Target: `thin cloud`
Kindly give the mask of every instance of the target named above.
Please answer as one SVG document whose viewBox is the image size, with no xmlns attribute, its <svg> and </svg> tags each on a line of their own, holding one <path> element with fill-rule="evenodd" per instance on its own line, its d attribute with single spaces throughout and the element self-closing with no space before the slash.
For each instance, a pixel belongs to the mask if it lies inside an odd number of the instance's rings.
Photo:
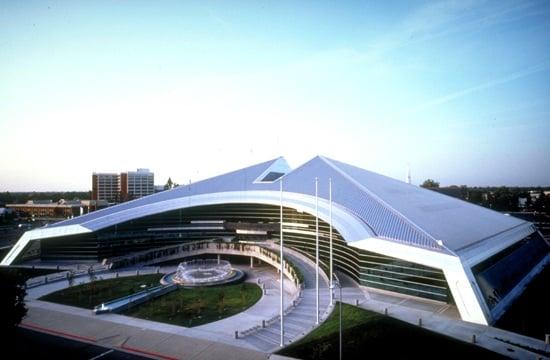
<svg viewBox="0 0 550 360">
<path fill-rule="evenodd" d="M 364 51 L 360 57 L 361 61 L 379 60 L 384 53 L 408 46 L 427 42 L 439 38 L 460 34 L 478 32 L 488 28 L 522 20 L 529 17 L 540 16 L 550 13 L 550 7 L 542 7 L 540 3 L 526 2 L 487 3 L 478 1 L 460 1 L 450 0 L 445 2 L 429 3 L 413 11 L 391 31 L 379 38 L 369 46 L 368 50 Z"/>
<path fill-rule="evenodd" d="M 550 66 L 550 62 L 545 62 L 520 71 L 515 72 L 504 77 L 483 83 L 439 97 L 415 107 L 407 111 L 408 114 L 417 112 L 458 99 L 483 90 L 507 83 L 547 70 Z"/>
</svg>

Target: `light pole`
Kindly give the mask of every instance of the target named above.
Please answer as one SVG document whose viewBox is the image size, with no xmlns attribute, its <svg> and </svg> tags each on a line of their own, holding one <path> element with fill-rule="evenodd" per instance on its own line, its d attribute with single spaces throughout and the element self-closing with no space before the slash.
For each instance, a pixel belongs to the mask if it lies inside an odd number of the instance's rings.
<svg viewBox="0 0 550 360">
<path fill-rule="evenodd" d="M 329 265 L 330 266 L 329 273 L 333 275 L 333 239 L 332 216 L 332 181 L 330 177 L 329 179 L 329 234 L 329 244 L 330 248 Z M 331 307 L 333 304 L 333 294 L 331 289 L 330 303 Z M 331 275 L 330 283 L 330 287 L 332 290 L 333 286 L 333 282 L 332 284 L 333 279 Z"/>
<path fill-rule="evenodd" d="M 280 346 L 283 347 L 284 345 L 284 259 L 283 236 L 283 178 L 280 181 L 280 262 L 281 260 L 280 267 Z"/>
<path fill-rule="evenodd" d="M 319 296 L 319 224 L 318 201 L 318 179 L 319 178 L 315 177 L 315 203 L 316 221 L 315 225 L 316 231 L 316 324 L 318 325 L 320 323 L 319 314 L 320 316 L 319 305 L 320 301 Z"/>
<path fill-rule="evenodd" d="M 339 359 L 342 360 L 343 356 L 342 355 L 342 288 L 338 278 L 337 278 L 335 273 L 333 273 L 334 282 L 333 282 L 339 289 Z M 332 295 L 332 290 L 331 292 L 331 297 Z M 333 287 L 332 285 L 331 288 Z"/>
</svg>

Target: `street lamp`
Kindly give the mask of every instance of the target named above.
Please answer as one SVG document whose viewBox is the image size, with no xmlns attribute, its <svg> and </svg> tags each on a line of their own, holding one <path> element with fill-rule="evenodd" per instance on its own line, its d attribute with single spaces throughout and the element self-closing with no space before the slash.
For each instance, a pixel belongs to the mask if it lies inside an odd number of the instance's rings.
<svg viewBox="0 0 550 360">
<path fill-rule="evenodd" d="M 337 278 L 335 273 L 333 273 L 333 279 L 334 277 L 333 285 L 331 285 L 331 298 L 333 294 L 333 290 L 334 285 L 335 285 L 339 288 L 339 359 L 342 360 L 342 288 L 338 278 Z"/>
</svg>

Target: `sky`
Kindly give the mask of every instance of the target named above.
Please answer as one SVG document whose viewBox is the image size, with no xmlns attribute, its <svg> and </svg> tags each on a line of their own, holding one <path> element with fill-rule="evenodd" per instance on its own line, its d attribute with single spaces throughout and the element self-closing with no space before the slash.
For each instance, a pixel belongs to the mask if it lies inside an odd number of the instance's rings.
<svg viewBox="0 0 550 360">
<path fill-rule="evenodd" d="M 0 191 L 91 190 L 91 172 L 120 172 L 146 167 L 155 173 L 155 183 L 164 184 L 169 177 L 182 185 L 284 155 L 293 168 L 319 154 L 405 181 L 409 165 L 413 183 L 419 184 L 429 177 L 443 184 L 549 186 L 550 178 L 550 1 L 511 1 L 199 1 L 0 1 Z"/>
</svg>

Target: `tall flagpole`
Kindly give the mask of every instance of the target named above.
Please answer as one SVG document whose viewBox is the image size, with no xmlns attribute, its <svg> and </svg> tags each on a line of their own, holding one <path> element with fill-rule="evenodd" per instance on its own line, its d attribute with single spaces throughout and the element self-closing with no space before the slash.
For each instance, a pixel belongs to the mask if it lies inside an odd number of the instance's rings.
<svg viewBox="0 0 550 360">
<path fill-rule="evenodd" d="M 315 181 L 315 198 L 316 220 L 316 324 L 319 324 L 319 232 L 318 223 L 319 225 L 318 218 L 318 179 L 316 176 Z"/>
<path fill-rule="evenodd" d="M 280 258 L 281 262 L 280 267 L 280 347 L 284 346 L 284 285 L 284 269 L 283 246 L 283 180 L 281 177 L 280 186 Z"/>
<path fill-rule="evenodd" d="M 332 182 L 330 177 L 329 179 L 329 234 L 330 256 L 329 264 L 330 268 L 329 273 L 330 281 L 330 287 L 331 291 L 330 296 L 330 305 L 333 305 L 333 240 L 332 217 Z"/>
</svg>

